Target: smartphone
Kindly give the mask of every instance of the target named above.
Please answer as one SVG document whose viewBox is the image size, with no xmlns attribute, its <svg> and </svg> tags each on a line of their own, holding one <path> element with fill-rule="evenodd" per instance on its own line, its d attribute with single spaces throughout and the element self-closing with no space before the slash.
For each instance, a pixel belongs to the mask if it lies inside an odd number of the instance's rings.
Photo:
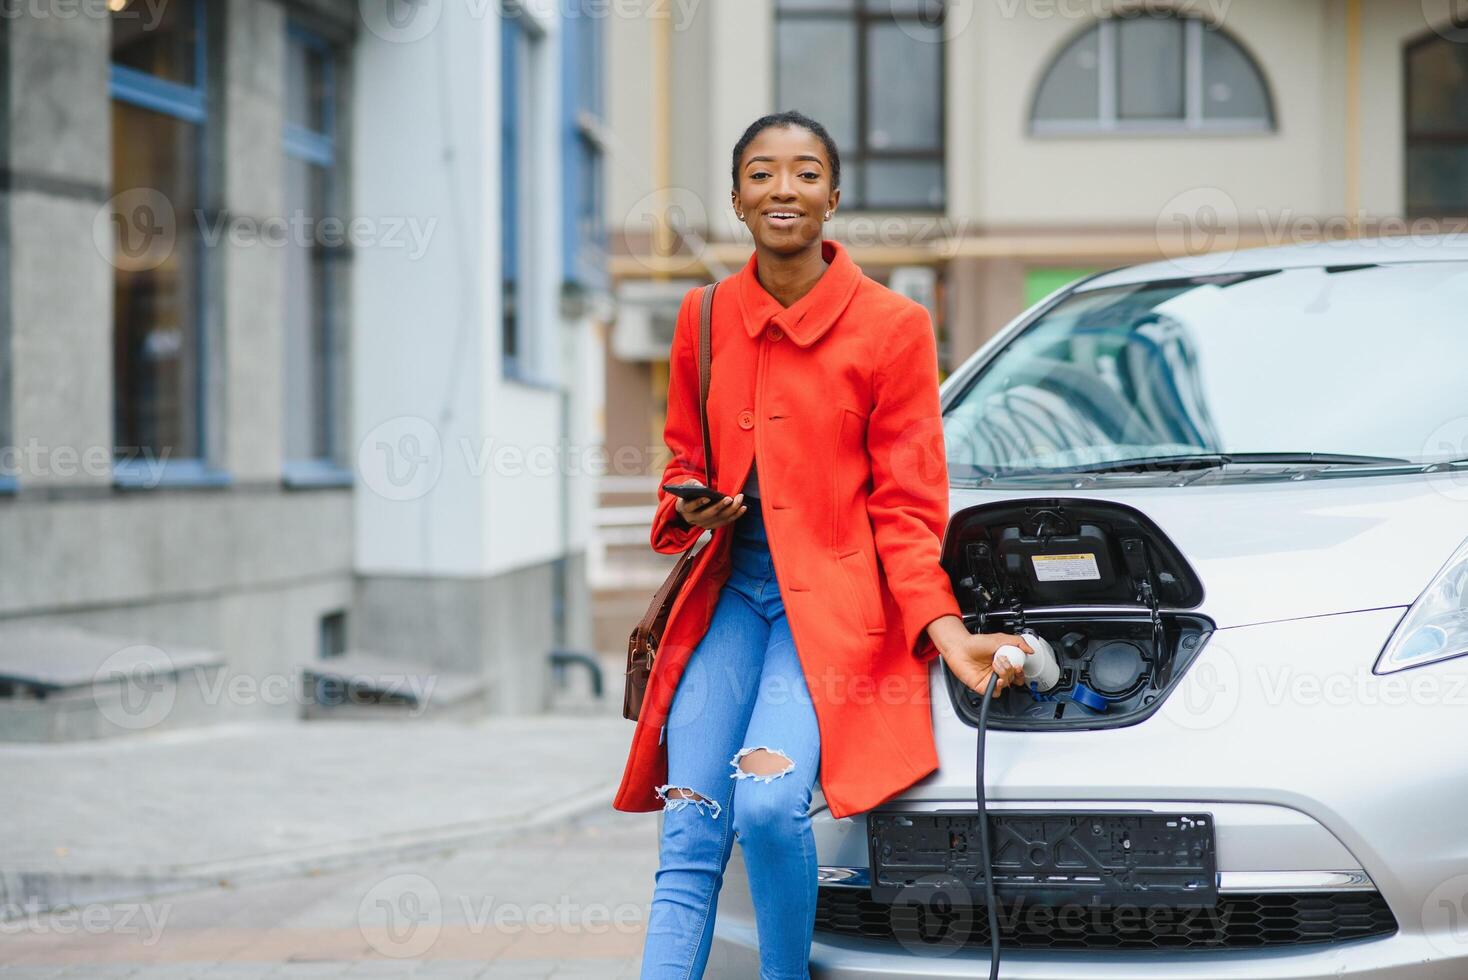
<svg viewBox="0 0 1468 980">
<path fill-rule="evenodd" d="M 686 501 L 704 500 L 717 502 L 721 500 L 727 495 L 710 487 L 695 485 L 679 485 L 665 484 L 662 489 Z"/>
</svg>

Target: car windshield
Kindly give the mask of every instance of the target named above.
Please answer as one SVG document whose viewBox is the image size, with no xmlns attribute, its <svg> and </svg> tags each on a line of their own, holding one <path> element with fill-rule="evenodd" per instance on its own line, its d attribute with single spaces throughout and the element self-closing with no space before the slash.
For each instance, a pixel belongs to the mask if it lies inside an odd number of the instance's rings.
<svg viewBox="0 0 1468 980">
<path fill-rule="evenodd" d="M 1241 462 L 1354 466 L 1395 461 L 1424 465 L 1468 456 L 1468 382 L 1468 263 L 1441 262 L 1297 269 L 1164 281 L 1078 292 L 1059 303 L 1007 343 L 945 408 L 944 423 L 950 473 L 954 479 L 1218 466 Z"/>
</svg>

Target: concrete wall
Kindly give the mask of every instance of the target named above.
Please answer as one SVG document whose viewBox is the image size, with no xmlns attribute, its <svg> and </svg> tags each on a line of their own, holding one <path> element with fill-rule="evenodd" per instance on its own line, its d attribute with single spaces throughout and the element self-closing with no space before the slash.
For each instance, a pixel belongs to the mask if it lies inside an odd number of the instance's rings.
<svg viewBox="0 0 1468 980">
<path fill-rule="evenodd" d="M 351 496 L 344 488 L 293 492 L 281 486 L 280 252 L 259 244 L 232 245 L 227 237 L 205 254 L 209 304 L 203 316 L 213 355 L 209 388 L 210 462 L 230 472 L 232 484 L 219 488 L 112 490 L 112 263 L 94 241 L 94 222 L 106 227 L 110 182 L 109 22 L 103 17 L 20 16 L 0 21 L 5 78 L 4 165 L 5 290 L 0 295 L 6 334 L 5 437 L 22 451 L 18 493 L 0 496 L 0 536 L 7 560 L 0 562 L 0 621 L 69 624 L 148 643 L 210 648 L 227 658 L 226 678 L 291 677 L 296 664 L 316 657 L 319 617 L 351 603 Z M 259 219 L 280 213 L 281 100 L 284 9 L 270 0 L 230 0 L 210 6 L 210 125 L 205 205 L 229 216 Z M 297 703 L 226 697 L 218 711 L 294 715 Z"/>
<path fill-rule="evenodd" d="M 412 493 L 368 483 L 357 495 L 358 567 L 364 574 L 488 576 L 545 563 L 567 550 L 584 549 L 584 530 L 563 530 L 563 491 L 580 500 L 588 493 L 584 482 L 565 487 L 565 437 L 586 439 L 590 408 L 582 397 L 563 405 L 563 390 L 577 391 L 592 354 L 590 317 L 560 313 L 560 151 L 556 119 L 558 28 L 549 17 L 536 74 L 536 107 L 521 127 L 531 161 L 521 207 L 528 234 L 520 255 L 524 287 L 521 312 L 534 332 L 542 384 L 505 377 L 500 354 L 501 292 L 499 268 L 499 18 L 474 16 L 472 5 L 444 4 L 437 25 L 422 37 L 394 42 L 366 33 L 358 50 L 360 79 L 355 95 L 356 210 L 379 219 L 415 222 L 429 232 L 422 254 L 381 246 L 358 250 L 353 294 L 359 341 L 354 362 L 354 446 L 395 454 L 406 446 L 435 447 L 424 464 L 437 473 Z M 423 86 L 403 86 L 405 76 L 422 80 Z"/>
<path fill-rule="evenodd" d="M 8 338 L 7 434 L 17 447 L 34 441 L 42 461 L 21 477 L 32 487 L 105 485 L 110 479 L 105 467 L 78 465 L 90 451 L 92 459 L 110 460 L 112 441 L 112 265 L 93 243 L 93 223 L 110 194 L 110 104 L 107 93 L 110 23 L 96 18 L 5 17 L 6 70 L 6 166 L 10 177 L 1 191 L 7 216 L 7 290 L 3 295 Z M 45 99 L 28 96 L 35 92 L 53 93 Z"/>
<path fill-rule="evenodd" d="M 284 277 L 280 250 L 259 244 L 222 248 L 208 269 L 218 302 L 208 312 L 214 375 L 224 383 L 211 386 L 212 456 L 240 480 L 279 480 L 284 442 L 283 326 L 281 317 L 271 313 L 284 308 Z M 230 0 L 216 9 L 213 49 L 220 54 L 210 61 L 223 118 L 211 130 L 210 187 L 221 191 L 214 202 L 229 215 L 260 220 L 284 212 L 283 155 L 280 142 L 261 135 L 282 132 L 284 121 L 285 12 L 277 3 L 254 0 Z"/>
<path fill-rule="evenodd" d="M 6 553 L 26 558 L 0 563 L 0 623 L 29 622 L 76 626 L 169 650 L 172 645 L 217 650 L 226 660 L 224 680 L 243 677 L 251 684 L 294 676 L 298 665 L 316 659 L 319 621 L 323 614 L 349 608 L 353 597 L 350 570 L 350 502 L 342 491 L 292 493 L 265 489 L 254 492 L 142 491 L 120 499 L 16 500 L 0 506 L 0 539 L 9 542 Z M 220 713 L 295 716 L 296 702 L 247 697 L 219 701 Z"/>
<path fill-rule="evenodd" d="M 548 637 L 546 625 L 553 617 L 557 583 L 553 564 L 543 564 L 483 578 L 417 577 L 380 575 L 359 578 L 355 604 L 360 613 L 355 626 L 374 648 L 398 651 L 404 658 L 430 662 L 445 670 L 482 676 L 488 683 L 488 701 L 495 712 L 519 714 L 540 712 L 548 702 Z M 591 640 L 590 596 L 578 588 L 565 612 L 572 647 L 586 648 Z M 566 578 L 585 581 L 584 558 L 578 554 L 567 560 Z"/>
<path fill-rule="evenodd" d="M 502 710 L 538 710 L 544 702 L 545 654 L 556 638 L 558 614 L 566 645 L 589 643 L 591 615 L 585 610 L 583 561 L 594 482 L 587 458 L 600 427 L 592 409 L 600 395 L 600 349 L 593 349 L 594 311 L 561 309 L 559 25 L 553 3 L 532 17 L 542 32 L 519 136 L 524 142 L 520 313 L 532 333 L 536 378 L 507 377 L 501 354 L 501 203 L 499 17 L 479 14 L 474 5 L 443 4 L 431 29 L 406 38 L 363 33 L 358 49 L 353 148 L 357 214 L 416 224 L 426 232 L 421 253 L 385 247 L 359 248 L 355 259 L 354 444 L 365 458 L 388 459 L 397 475 L 418 474 L 412 486 L 365 462 L 355 495 L 357 598 L 353 642 L 448 668 L 481 672 L 491 680 L 494 703 Z M 565 556 L 565 610 L 561 612 L 556 562 Z"/>
</svg>

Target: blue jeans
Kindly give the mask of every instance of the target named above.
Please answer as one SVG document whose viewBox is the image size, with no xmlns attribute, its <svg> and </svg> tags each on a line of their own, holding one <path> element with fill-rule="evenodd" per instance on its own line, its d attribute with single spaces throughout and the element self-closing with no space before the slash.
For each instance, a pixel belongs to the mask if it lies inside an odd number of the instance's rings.
<svg viewBox="0 0 1468 980">
<path fill-rule="evenodd" d="M 707 632 L 691 655 L 675 693 L 666 728 L 669 783 L 657 790 L 665 801 L 660 856 L 642 964 L 643 980 L 689 980 L 703 976 L 712 940 L 718 894 L 734 839 L 738 838 L 746 864 L 759 941 L 762 980 L 807 979 L 817 892 L 817 859 L 808 811 L 819 764 L 819 737 L 815 714 L 784 610 L 757 500 L 745 497 L 750 509 L 735 522 L 730 571 Z M 760 748 L 763 767 L 744 758 Z M 746 766 L 774 774 L 755 775 Z"/>
</svg>

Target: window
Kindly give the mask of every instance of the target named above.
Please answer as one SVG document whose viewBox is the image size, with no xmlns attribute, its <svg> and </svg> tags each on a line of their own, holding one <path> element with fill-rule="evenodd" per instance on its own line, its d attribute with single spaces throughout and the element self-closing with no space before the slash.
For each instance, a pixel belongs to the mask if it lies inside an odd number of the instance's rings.
<svg viewBox="0 0 1468 980">
<path fill-rule="evenodd" d="M 532 327 L 536 320 L 537 273 L 541 266 L 526 260 L 540 240 L 536 221 L 522 221 L 525 206 L 558 191 L 537 168 L 544 106 L 538 72 L 542 65 L 545 31 L 524 9 L 515 6 L 501 20 L 500 108 L 501 124 L 501 246 L 503 310 L 501 350 L 505 377 L 545 385 L 547 353 Z"/>
<path fill-rule="evenodd" d="M 572 287 L 605 288 L 605 234 L 603 216 L 603 147 L 601 137 L 603 120 L 604 18 L 581 14 L 564 18 L 561 54 L 562 86 L 563 157 L 566 173 L 563 182 L 563 273 L 565 282 Z"/>
<path fill-rule="evenodd" d="M 1221 29 L 1199 19 L 1168 14 L 1134 14 L 1101 20 L 1070 41 L 1048 67 L 1037 90 L 1032 111 L 1032 129 L 1036 134 L 1198 132 L 1260 132 L 1274 129 L 1274 116 L 1267 85 L 1254 60 Z"/>
<path fill-rule="evenodd" d="M 283 251 L 285 304 L 283 330 L 284 430 L 285 480 L 289 484 L 342 483 L 347 477 L 338 460 L 336 416 L 343 358 L 334 327 L 337 299 L 333 285 L 333 260 L 340 252 L 339 238 L 318 233 L 324 220 L 333 216 L 337 190 L 337 151 L 335 117 L 336 71 L 334 51 L 323 39 L 293 24 L 288 28 L 285 49 L 284 198 L 290 229 L 303 228 L 306 232 L 289 234 Z"/>
<path fill-rule="evenodd" d="M 1406 210 L 1409 217 L 1468 217 L 1468 28 L 1456 40 L 1436 35 L 1408 47 L 1406 54 Z"/>
<path fill-rule="evenodd" d="M 343 609 L 324 614 L 319 618 L 318 637 L 318 659 L 329 659 L 342 656 L 346 652 L 347 638 L 347 614 Z"/>
<path fill-rule="evenodd" d="M 204 194 L 203 139 L 206 122 L 204 18 L 206 6 L 201 0 L 167 4 L 157 12 L 140 0 L 131 0 L 114 11 L 111 18 L 112 147 L 114 304 L 114 469 L 118 485 L 138 485 L 148 478 L 148 462 L 165 460 L 165 479 L 209 480 L 222 478 L 206 471 L 206 333 L 203 326 L 202 242 L 195 222 Z"/>
<path fill-rule="evenodd" d="M 938 0 L 778 0 L 776 28 L 776 92 L 779 108 L 801 110 L 827 127 L 842 155 L 842 206 L 866 209 L 942 210 L 944 206 L 944 4 Z"/>
</svg>

